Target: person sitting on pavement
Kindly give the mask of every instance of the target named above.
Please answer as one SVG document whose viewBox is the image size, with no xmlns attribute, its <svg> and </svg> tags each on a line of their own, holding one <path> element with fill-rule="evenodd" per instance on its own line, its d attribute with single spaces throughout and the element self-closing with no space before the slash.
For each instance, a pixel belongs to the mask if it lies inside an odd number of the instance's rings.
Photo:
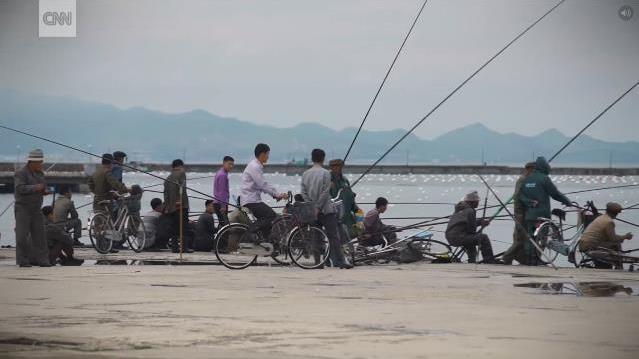
<svg viewBox="0 0 639 359">
<path fill-rule="evenodd" d="M 632 240 L 633 234 L 629 232 L 623 235 L 616 234 L 614 220 L 623 209 L 621 205 L 615 202 L 611 202 L 606 205 L 606 213 L 597 217 L 585 230 L 582 235 L 579 242 L 579 251 L 586 252 L 600 248 L 610 249 L 617 251 L 621 251 L 621 245 L 624 240 Z M 611 269 L 612 265 L 609 263 L 602 262 L 595 259 L 594 262 L 596 268 Z"/>
<path fill-rule="evenodd" d="M 145 249 L 150 249 L 155 248 L 160 249 L 156 246 L 157 242 L 157 237 L 158 231 L 160 227 L 160 219 L 163 214 L 163 201 L 159 198 L 153 198 L 150 203 L 151 211 L 145 213 L 142 218 L 144 224 L 145 232 Z"/>
<path fill-rule="evenodd" d="M 552 181 L 549 176 L 551 168 L 545 157 L 538 157 L 535 163 L 535 170 L 530 176 L 526 177 L 518 195 L 518 200 L 525 208 L 525 217 L 524 226 L 527 231 L 529 237 L 533 239 L 538 218 L 551 218 L 550 197 L 568 206 L 572 205 L 569 199 L 558 190 Z M 519 264 L 532 265 L 537 265 L 541 262 L 537 250 L 529 240 L 524 243 L 524 263 Z"/>
<path fill-rule="evenodd" d="M 477 226 L 487 227 L 491 221 L 476 218 L 476 208 L 479 206 L 480 198 L 477 192 L 473 191 L 465 196 L 462 201 L 455 206 L 455 211 L 450 219 L 446 229 L 445 236 L 449 244 L 456 247 L 463 247 L 467 254 L 469 263 L 475 263 L 477 254 L 476 246 L 479 246 L 484 263 L 502 263 L 494 259 L 492 247 L 489 237 L 485 234 L 477 232 Z"/>
<path fill-rule="evenodd" d="M 84 245 L 79 239 L 82 235 L 82 224 L 73 201 L 71 200 L 72 196 L 71 189 L 67 186 L 61 186 L 59 190 L 60 195 L 56 200 L 53 207 L 55 222 L 58 223 L 64 223 L 67 231 L 73 229 L 73 245 L 80 247 Z"/>
<path fill-rule="evenodd" d="M 55 264 L 58 259 L 61 265 L 80 265 L 85 261 L 73 257 L 74 252 L 73 247 L 73 240 L 69 234 L 65 229 L 65 222 L 57 223 L 56 224 L 53 207 L 49 206 L 42 207 L 42 213 L 45 218 L 45 235 L 49 250 L 49 260 L 51 264 Z"/>
<path fill-rule="evenodd" d="M 214 241 L 216 230 L 213 214 L 216 212 L 215 203 L 212 199 L 205 202 L 205 212 L 199 216 L 197 223 L 195 225 L 195 232 L 194 249 L 197 251 L 211 251 L 214 247 Z"/>
<path fill-rule="evenodd" d="M 360 243 L 366 246 L 375 246 L 389 244 L 396 242 L 397 238 L 396 227 L 384 224 L 381 220 L 380 215 L 386 212 L 388 205 L 388 200 L 383 197 L 378 197 L 375 203 L 375 208 L 371 209 L 366 215 L 364 219 L 364 226 L 365 230 Z"/>
</svg>

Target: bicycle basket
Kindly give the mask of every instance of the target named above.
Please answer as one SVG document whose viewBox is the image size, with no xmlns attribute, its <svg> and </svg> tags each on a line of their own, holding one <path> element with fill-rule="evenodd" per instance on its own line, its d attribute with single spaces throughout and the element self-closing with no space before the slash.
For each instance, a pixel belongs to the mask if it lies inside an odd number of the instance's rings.
<svg viewBox="0 0 639 359">
<path fill-rule="evenodd" d="M 303 224 L 310 224 L 316 222 L 317 218 L 315 208 L 311 202 L 297 202 L 292 206 L 290 208 L 290 213 L 293 217 L 294 221 Z"/>
</svg>

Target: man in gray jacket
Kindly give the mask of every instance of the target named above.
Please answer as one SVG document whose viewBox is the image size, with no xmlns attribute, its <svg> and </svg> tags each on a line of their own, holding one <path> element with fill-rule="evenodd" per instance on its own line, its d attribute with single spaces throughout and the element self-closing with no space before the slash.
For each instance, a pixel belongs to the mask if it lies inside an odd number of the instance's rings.
<svg viewBox="0 0 639 359">
<path fill-rule="evenodd" d="M 335 211 L 332 205 L 330 196 L 331 180 L 331 175 L 329 171 L 322 167 L 325 159 L 325 152 L 320 149 L 314 149 L 311 154 L 313 165 L 309 170 L 305 171 L 302 177 L 301 189 L 301 193 L 305 201 L 309 201 L 314 204 L 318 218 L 319 223 L 323 226 L 330 243 L 330 258 L 333 266 L 346 269 L 353 268 L 350 264 L 345 261 L 338 234 L 337 219 Z"/>
<path fill-rule="evenodd" d="M 43 267 L 50 267 L 48 248 L 44 231 L 44 219 L 41 209 L 44 195 L 48 194 L 42 167 L 44 158 L 42 150 L 36 149 L 30 152 L 27 165 L 16 171 L 14 179 L 15 193 L 15 208 L 16 264 L 22 267 L 29 267 L 36 265 Z"/>
</svg>

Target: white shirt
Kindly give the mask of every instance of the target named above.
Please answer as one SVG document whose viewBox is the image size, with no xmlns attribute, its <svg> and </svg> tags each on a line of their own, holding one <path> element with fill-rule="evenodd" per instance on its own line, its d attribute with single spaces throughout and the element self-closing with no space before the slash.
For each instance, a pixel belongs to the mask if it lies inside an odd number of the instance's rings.
<svg viewBox="0 0 639 359">
<path fill-rule="evenodd" d="M 242 205 L 253 203 L 258 203 L 262 202 L 261 197 L 261 193 L 267 193 L 274 197 L 278 195 L 278 191 L 263 178 L 263 166 L 257 159 L 253 159 L 246 167 L 241 177 L 240 196 L 240 200 Z"/>
</svg>

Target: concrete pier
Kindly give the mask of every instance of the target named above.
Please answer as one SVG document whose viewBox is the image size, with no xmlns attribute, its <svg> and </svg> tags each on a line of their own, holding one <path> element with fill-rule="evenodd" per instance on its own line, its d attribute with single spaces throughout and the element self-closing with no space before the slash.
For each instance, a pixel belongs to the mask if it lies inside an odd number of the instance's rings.
<svg viewBox="0 0 639 359">
<path fill-rule="evenodd" d="M 422 263 L 398 265 L 363 266 L 350 270 L 330 269 L 309 271 L 293 267 L 253 267 L 240 271 L 232 271 L 218 265 L 93 265 L 77 267 L 20 268 L 10 265 L 14 255 L 13 249 L 1 249 L 0 254 L 0 348 L 0 357 L 36 358 L 40 357 L 227 358 L 408 358 L 637 358 L 639 351 L 639 320 L 639 273 L 566 268 L 560 269 L 508 266 Z M 122 252 L 112 258 L 177 259 L 172 253 L 144 253 L 140 255 Z M 532 283 L 565 283 L 561 295 L 531 287 L 515 287 Z M 200 262 L 215 257 L 212 253 L 184 255 L 186 261 Z M 587 282 L 612 282 L 622 287 L 600 285 L 598 291 L 588 289 Z M 98 259 L 89 249 L 79 251 L 79 257 Z M 613 297 L 591 297 L 614 293 Z"/>
</svg>

